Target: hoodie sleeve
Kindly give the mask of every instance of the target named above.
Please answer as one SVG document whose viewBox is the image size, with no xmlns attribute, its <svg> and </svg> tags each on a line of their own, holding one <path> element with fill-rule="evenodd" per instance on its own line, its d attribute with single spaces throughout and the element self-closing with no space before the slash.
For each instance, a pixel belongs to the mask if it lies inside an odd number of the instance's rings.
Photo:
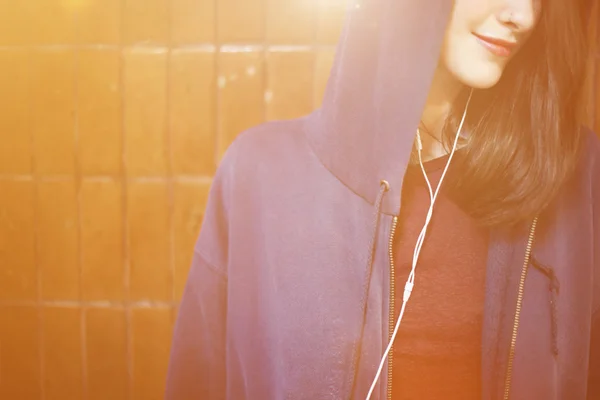
<svg viewBox="0 0 600 400">
<path fill-rule="evenodd" d="M 165 400 L 216 400 L 225 398 L 225 337 L 226 303 L 226 278 L 200 254 L 196 251 L 180 307 L 174 333 L 166 389 Z"/>
<path fill-rule="evenodd" d="M 224 399 L 226 395 L 226 361 L 227 280 L 230 220 L 231 211 L 229 205 L 234 169 L 232 153 L 229 149 L 219 167 L 212 184 L 200 234 L 195 247 L 193 260 L 182 299 L 179 307 L 177 320 L 174 331 L 166 387 L 165 400 L 217 400 Z"/>
</svg>

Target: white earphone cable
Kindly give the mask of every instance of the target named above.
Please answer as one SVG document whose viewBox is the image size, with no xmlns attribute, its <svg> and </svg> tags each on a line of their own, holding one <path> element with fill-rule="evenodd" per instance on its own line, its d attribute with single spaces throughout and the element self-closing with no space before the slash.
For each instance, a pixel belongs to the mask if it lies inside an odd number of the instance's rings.
<svg viewBox="0 0 600 400">
<path fill-rule="evenodd" d="M 449 155 L 449 157 L 434 194 L 424 166 L 421 153 L 422 151 L 422 144 L 419 130 L 417 130 L 417 134 L 419 161 L 420 166 L 428 187 L 431 201 L 426 218 L 425 223 L 418 237 L 414 252 L 411 271 L 405 284 L 401 309 L 392 336 L 382 357 L 378 369 L 365 400 L 370 400 L 370 399 L 379 379 L 388 356 L 397 335 L 406 307 L 414 286 L 416 268 L 421 249 L 424 242 L 428 227 L 432 217 L 434 206 L 442 184 L 448 170 L 453 157 L 457 149 L 461 131 L 467 114 L 473 91 L 471 89 L 460 124 L 457 131 L 452 150 Z"/>
</svg>

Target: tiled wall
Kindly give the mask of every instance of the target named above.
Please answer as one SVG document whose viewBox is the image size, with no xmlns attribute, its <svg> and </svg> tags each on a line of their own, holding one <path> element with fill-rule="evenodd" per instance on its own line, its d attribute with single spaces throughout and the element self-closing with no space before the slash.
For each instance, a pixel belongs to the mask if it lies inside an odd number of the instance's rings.
<svg viewBox="0 0 600 400">
<path fill-rule="evenodd" d="M 161 399 L 173 320 L 189 266 L 192 247 L 198 232 L 210 182 L 220 156 L 239 131 L 265 120 L 289 118 L 307 113 L 319 103 L 332 59 L 346 0 L 17 0 L 1 2 L 0 12 L 0 399 L 21 400 L 88 399 L 92 400 Z M 600 131 L 600 101 L 596 121 Z M 600 92 L 600 76 L 594 83 Z"/>
<path fill-rule="evenodd" d="M 265 120 L 294 117 L 311 111 L 320 97 L 330 64 L 346 0 L 13 0 L 0 4 L 0 400 L 159 399 L 162 395 L 175 307 L 183 288 L 211 180 L 220 156 L 239 131 Z"/>
</svg>

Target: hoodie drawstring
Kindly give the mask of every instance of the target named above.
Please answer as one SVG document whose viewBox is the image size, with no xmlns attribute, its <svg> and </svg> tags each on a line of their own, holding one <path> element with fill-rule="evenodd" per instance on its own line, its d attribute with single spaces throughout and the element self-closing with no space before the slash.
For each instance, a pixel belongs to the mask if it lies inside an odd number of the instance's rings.
<svg viewBox="0 0 600 400">
<path fill-rule="evenodd" d="M 385 194 L 390 188 L 389 182 L 382 180 L 380 182 L 380 189 L 374 205 L 375 207 L 372 226 L 371 238 L 369 244 L 366 268 L 366 275 L 365 284 L 362 301 L 362 317 L 361 328 L 358 342 L 354 349 L 353 359 L 352 380 L 350 395 L 350 399 L 352 399 L 356 388 L 357 374 L 361 356 L 365 325 L 366 325 L 368 296 L 370 290 L 370 286 L 373 269 L 373 264 L 377 240 L 377 236 L 379 225 L 381 208 Z"/>
<path fill-rule="evenodd" d="M 536 258 L 532 256 L 531 263 L 536 269 L 544 274 L 548 278 L 549 282 L 550 301 L 551 319 L 552 351 L 555 357 L 559 355 L 557 340 L 558 333 L 557 330 L 558 328 L 557 313 L 557 297 L 560 287 L 559 282 L 553 269 L 539 262 Z"/>
</svg>

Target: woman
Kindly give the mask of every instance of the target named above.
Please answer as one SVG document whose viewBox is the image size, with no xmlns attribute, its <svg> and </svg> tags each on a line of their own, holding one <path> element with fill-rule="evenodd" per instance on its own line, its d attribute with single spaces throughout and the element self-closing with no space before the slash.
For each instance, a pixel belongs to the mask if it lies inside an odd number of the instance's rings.
<svg viewBox="0 0 600 400">
<path fill-rule="evenodd" d="M 322 108 L 304 119 L 266 124 L 241 135 L 229 149 L 216 176 L 176 326 L 166 393 L 166 399 L 499 399 L 600 399 L 593 382 L 598 376 L 598 339 L 600 299 L 600 146 L 597 137 L 581 128 L 579 113 L 586 59 L 583 17 L 578 3 L 559 0 L 364 0 L 350 9 Z"/>
</svg>

